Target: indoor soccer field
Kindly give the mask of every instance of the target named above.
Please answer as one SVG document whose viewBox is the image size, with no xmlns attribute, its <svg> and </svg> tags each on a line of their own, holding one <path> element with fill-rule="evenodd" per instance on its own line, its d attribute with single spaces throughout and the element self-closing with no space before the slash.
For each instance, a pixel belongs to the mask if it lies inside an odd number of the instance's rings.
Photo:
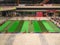
<svg viewBox="0 0 60 45">
<path fill-rule="evenodd" d="M 60 28 L 59 28 L 52 22 L 48 20 L 29 20 L 31 21 L 27 20 L 9 20 L 4 23 L 5 24 L 0 25 L 0 32 L 3 33 L 32 33 L 30 32 L 35 33 L 46 33 L 44 32 L 48 33 L 51 33 L 60 32 Z"/>
</svg>

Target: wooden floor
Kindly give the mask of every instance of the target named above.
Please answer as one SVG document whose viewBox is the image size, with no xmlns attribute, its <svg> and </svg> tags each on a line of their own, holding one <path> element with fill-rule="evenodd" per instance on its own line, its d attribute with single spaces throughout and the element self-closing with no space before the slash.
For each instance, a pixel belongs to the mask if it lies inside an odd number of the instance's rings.
<svg viewBox="0 0 60 45">
<path fill-rule="evenodd" d="M 32 33 L 26 34 L 28 33 L 24 34 L 20 34 L 22 33 L 18 34 L 0 34 L 0 45 L 60 45 L 60 33 L 56 34 L 58 33 L 43 33 L 41 34 L 42 33 L 37 34 L 39 33 Z"/>
</svg>

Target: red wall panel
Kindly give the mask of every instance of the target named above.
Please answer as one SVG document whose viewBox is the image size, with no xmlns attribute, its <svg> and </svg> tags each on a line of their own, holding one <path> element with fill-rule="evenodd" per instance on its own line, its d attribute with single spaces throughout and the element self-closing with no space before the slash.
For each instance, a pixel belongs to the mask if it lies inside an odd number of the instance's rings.
<svg viewBox="0 0 60 45">
<path fill-rule="evenodd" d="M 43 12 L 36 12 L 36 17 L 43 17 Z"/>
</svg>

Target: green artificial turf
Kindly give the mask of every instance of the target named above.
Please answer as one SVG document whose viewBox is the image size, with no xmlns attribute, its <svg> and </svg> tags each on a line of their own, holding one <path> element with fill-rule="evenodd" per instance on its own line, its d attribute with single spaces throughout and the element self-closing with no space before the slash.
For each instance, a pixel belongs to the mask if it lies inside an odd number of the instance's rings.
<svg viewBox="0 0 60 45">
<path fill-rule="evenodd" d="M 21 32 L 25 32 L 28 33 L 29 23 L 29 21 L 24 21 L 24 23 L 22 27 Z"/>
<path fill-rule="evenodd" d="M 18 29 L 17 28 L 16 32 L 20 32 L 22 28 L 24 21 L 25 20 L 21 20 L 19 24 Z"/>
<path fill-rule="evenodd" d="M 60 32 L 60 29 L 53 23 L 51 21 L 47 21 L 50 25 L 55 31 L 56 32 Z"/>
<path fill-rule="evenodd" d="M 52 28 L 51 27 L 48 23 L 48 22 L 45 21 L 47 20 L 42 20 L 42 22 L 47 30 L 49 31 L 47 32 L 54 32 L 56 31 Z"/>
<path fill-rule="evenodd" d="M 47 30 L 41 21 L 38 21 L 39 25 L 41 28 L 42 32 L 49 32 Z"/>
<path fill-rule="evenodd" d="M 0 32 L 4 30 L 8 25 L 9 23 L 10 25 L 11 21 L 7 21 L 1 26 L 0 27 Z"/>
<path fill-rule="evenodd" d="M 42 32 L 42 31 L 39 26 L 38 22 L 34 20 L 35 21 L 32 21 L 34 28 L 34 32 L 38 33 L 41 32 Z"/>
<path fill-rule="evenodd" d="M 8 32 L 15 32 L 19 24 L 19 21 L 15 21 L 13 25 L 8 29 Z"/>
</svg>

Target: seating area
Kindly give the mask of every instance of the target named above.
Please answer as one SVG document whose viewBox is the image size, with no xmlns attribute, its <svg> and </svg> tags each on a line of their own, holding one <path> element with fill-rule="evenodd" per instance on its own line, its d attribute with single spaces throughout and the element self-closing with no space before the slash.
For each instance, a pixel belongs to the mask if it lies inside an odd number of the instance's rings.
<svg viewBox="0 0 60 45">
<path fill-rule="evenodd" d="M 52 21 L 60 28 L 60 17 L 52 17 L 51 20 Z"/>
</svg>

